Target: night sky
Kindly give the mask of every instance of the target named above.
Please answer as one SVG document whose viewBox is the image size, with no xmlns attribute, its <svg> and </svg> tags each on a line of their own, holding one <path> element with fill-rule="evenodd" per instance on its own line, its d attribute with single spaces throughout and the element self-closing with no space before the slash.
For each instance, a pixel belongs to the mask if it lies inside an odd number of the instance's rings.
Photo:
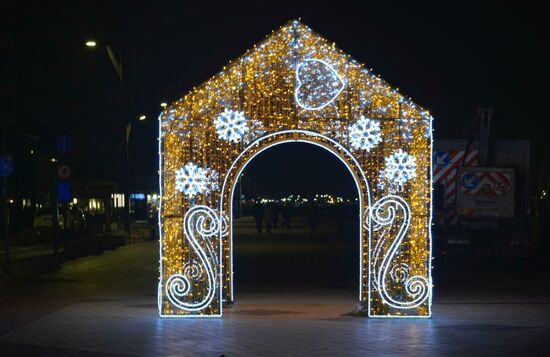
<svg viewBox="0 0 550 357">
<path fill-rule="evenodd" d="M 335 155 L 324 149 L 307 143 L 284 143 L 264 151 L 253 159 L 245 168 L 242 186 L 242 191 L 248 198 L 256 196 L 267 196 L 271 198 L 279 198 L 291 194 L 295 195 L 300 194 L 306 197 L 313 197 L 316 193 L 323 194 L 327 193 L 353 199 L 357 196 L 357 188 L 351 174 L 344 164 Z"/>
<path fill-rule="evenodd" d="M 135 126 L 131 142 L 132 159 L 145 184 L 155 187 L 157 164 L 157 119 L 160 102 L 174 100 L 219 71 L 224 64 L 239 55 L 289 20 L 300 17 L 305 24 L 369 67 L 420 105 L 431 110 L 435 118 L 435 137 L 451 138 L 466 134 L 478 106 L 492 105 L 495 110 L 494 135 L 500 138 L 530 138 L 541 152 L 550 152 L 546 129 L 548 84 L 550 77 L 546 11 L 528 4 L 505 5 L 503 1 L 467 2 L 332 2 L 330 6 L 315 2 L 308 6 L 294 2 L 257 2 L 241 5 L 231 1 L 219 6 L 211 2 L 194 2 L 190 5 L 183 1 L 170 2 L 118 1 L 1 1 L 2 33 L 0 40 L 1 58 L 2 126 L 39 135 L 49 142 L 62 133 L 73 136 L 79 154 L 81 177 L 106 179 L 122 159 L 125 120 L 120 115 L 121 99 L 116 75 L 102 45 L 109 44 L 122 59 L 126 86 L 132 99 L 129 105 L 132 118 L 144 112 L 150 119 Z M 100 46 L 92 50 L 84 46 L 85 40 L 94 38 Z"/>
</svg>

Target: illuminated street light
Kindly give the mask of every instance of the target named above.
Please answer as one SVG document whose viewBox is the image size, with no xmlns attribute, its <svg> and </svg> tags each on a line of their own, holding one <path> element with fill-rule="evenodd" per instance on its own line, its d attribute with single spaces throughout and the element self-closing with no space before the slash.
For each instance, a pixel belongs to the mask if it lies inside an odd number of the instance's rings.
<svg viewBox="0 0 550 357">
<path fill-rule="evenodd" d="M 166 108 L 167 107 L 167 103 L 165 102 L 163 102 L 159 105 L 163 108 Z"/>
<path fill-rule="evenodd" d="M 113 67 L 118 75 L 121 91 L 121 96 L 124 97 L 124 88 L 126 84 L 123 80 L 122 62 L 121 61 L 122 57 L 120 53 L 118 57 L 112 49 L 107 43 L 104 43 L 105 49 Z M 131 221 L 129 209 L 129 194 L 130 180 L 129 175 L 125 175 L 124 184 L 125 193 L 123 196 L 124 201 L 122 205 L 124 208 L 124 226 L 129 238 L 131 237 Z M 125 139 L 126 145 L 125 149 L 126 153 L 126 164 L 127 170 L 130 166 L 129 161 L 130 154 L 129 147 L 130 136 L 131 136 L 132 125 L 135 121 L 135 119 L 131 119 L 126 125 Z M 90 40 L 85 43 L 87 47 L 93 48 L 97 46 L 95 41 Z M 136 118 L 140 121 L 146 120 L 146 115 L 141 115 Z M 126 115 L 126 110 L 123 111 Z"/>
</svg>

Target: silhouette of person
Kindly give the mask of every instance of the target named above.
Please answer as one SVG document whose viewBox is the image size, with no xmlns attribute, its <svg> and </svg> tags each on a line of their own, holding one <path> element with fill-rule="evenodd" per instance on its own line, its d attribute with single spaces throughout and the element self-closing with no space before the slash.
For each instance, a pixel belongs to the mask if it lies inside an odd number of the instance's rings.
<svg viewBox="0 0 550 357">
<path fill-rule="evenodd" d="M 283 216 L 287 230 L 289 230 L 291 225 L 292 211 L 292 207 L 290 203 L 291 202 L 287 202 L 284 207 L 283 210 Z"/>
<path fill-rule="evenodd" d="M 261 203 L 260 199 L 257 199 L 254 208 L 254 215 L 257 231 L 258 235 L 262 233 L 262 222 L 264 214 L 264 208 L 262 204 Z"/>
<path fill-rule="evenodd" d="M 345 223 L 347 216 L 347 210 L 345 206 L 341 204 L 339 205 L 338 205 L 336 209 L 337 209 L 338 229 L 340 234 L 343 234 L 344 230 Z"/>
<path fill-rule="evenodd" d="M 272 206 L 273 208 L 273 229 L 277 229 L 278 222 L 279 218 L 279 215 L 280 209 L 278 204 L 276 204 Z"/>
<path fill-rule="evenodd" d="M 313 199 L 310 199 L 309 202 L 308 220 L 310 231 L 310 235 L 312 236 L 315 234 L 318 223 L 318 213 L 316 205 Z"/>
<path fill-rule="evenodd" d="M 273 218 L 273 207 L 271 203 L 269 203 L 264 211 L 264 219 L 266 227 L 266 231 L 267 233 L 271 233 L 271 230 Z"/>
</svg>

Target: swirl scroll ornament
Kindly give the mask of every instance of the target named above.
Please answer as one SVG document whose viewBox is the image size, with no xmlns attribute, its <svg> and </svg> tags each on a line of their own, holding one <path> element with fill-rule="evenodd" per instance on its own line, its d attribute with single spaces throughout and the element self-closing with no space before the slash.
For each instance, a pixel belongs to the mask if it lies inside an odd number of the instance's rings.
<svg viewBox="0 0 550 357">
<path fill-rule="evenodd" d="M 194 280 L 194 281 L 198 281 L 203 274 L 203 271 L 201 266 L 196 260 L 192 260 L 192 261 L 185 264 L 184 263 L 183 271 L 183 275 Z"/>
<path fill-rule="evenodd" d="M 378 290 L 383 301 L 388 305 L 397 309 L 411 309 L 420 306 L 429 296 L 431 292 L 429 279 L 422 276 L 409 276 L 410 267 L 406 263 L 400 262 L 395 262 L 396 256 L 409 228 L 410 222 L 410 210 L 408 205 L 404 199 L 398 196 L 392 195 L 387 195 L 378 200 L 368 211 L 374 224 L 374 230 L 379 230 L 383 229 L 374 251 L 374 256 L 372 268 L 374 277 L 373 281 L 374 285 Z M 384 254 L 380 263 L 378 262 L 382 249 L 391 229 L 399 218 L 403 221 L 399 226 L 397 232 L 396 237 L 389 245 L 388 251 Z M 392 295 L 387 283 L 390 280 L 395 284 L 403 284 L 408 298 L 404 301 Z"/>
<path fill-rule="evenodd" d="M 182 273 L 176 273 L 169 277 L 165 285 L 165 292 L 170 302 L 177 307 L 183 310 L 193 312 L 199 311 L 209 306 L 214 298 L 218 284 L 216 277 L 216 273 L 218 270 L 218 257 L 212 243 L 211 239 L 219 235 L 223 230 L 223 219 L 220 219 L 214 210 L 209 207 L 201 205 L 196 205 L 187 212 L 184 217 L 184 234 L 190 245 L 192 250 L 198 257 L 198 261 L 194 260 L 185 266 Z M 205 274 L 207 286 L 206 294 L 198 301 L 190 301 L 190 293 L 192 289 L 192 285 L 191 281 L 201 280 Z"/>
</svg>

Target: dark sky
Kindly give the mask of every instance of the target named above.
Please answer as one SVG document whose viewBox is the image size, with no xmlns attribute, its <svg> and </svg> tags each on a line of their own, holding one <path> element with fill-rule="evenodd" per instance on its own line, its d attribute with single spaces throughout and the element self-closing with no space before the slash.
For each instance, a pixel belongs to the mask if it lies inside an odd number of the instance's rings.
<svg viewBox="0 0 550 357">
<path fill-rule="evenodd" d="M 346 167 L 335 155 L 324 149 L 307 143 L 285 143 L 264 151 L 254 158 L 245 168 L 242 191 L 249 196 L 267 196 L 273 198 L 279 198 L 291 194 L 300 194 L 308 197 L 318 193 L 322 194 L 327 193 L 348 198 L 357 198 L 357 189 L 351 174 Z"/>
<path fill-rule="evenodd" d="M 123 150 L 123 131 L 125 120 L 121 119 L 119 91 L 116 75 L 103 49 L 90 50 L 82 45 L 86 39 L 93 38 L 102 45 L 108 43 L 122 58 L 126 83 L 132 96 L 131 118 L 145 112 L 151 120 L 134 127 L 131 150 L 134 163 L 142 172 L 146 181 L 155 184 L 157 120 L 161 100 L 174 100 L 219 71 L 221 67 L 290 19 L 301 17 L 303 22 L 369 67 L 418 103 L 431 110 L 435 118 L 436 137 L 447 138 L 459 136 L 473 119 L 478 105 L 491 105 L 495 107 L 494 135 L 503 138 L 531 138 L 541 151 L 550 151 L 546 130 L 548 85 L 550 77 L 546 11 L 526 2 L 507 5 L 502 1 L 462 2 L 429 2 L 355 1 L 307 4 L 295 2 L 256 2 L 245 4 L 229 1 L 220 6 L 213 2 L 157 1 L 5 1 L 0 1 L 2 32 L 0 39 L 1 61 L 2 126 L 50 137 L 65 133 L 74 137 L 88 175 L 106 175 L 120 163 Z"/>
</svg>

